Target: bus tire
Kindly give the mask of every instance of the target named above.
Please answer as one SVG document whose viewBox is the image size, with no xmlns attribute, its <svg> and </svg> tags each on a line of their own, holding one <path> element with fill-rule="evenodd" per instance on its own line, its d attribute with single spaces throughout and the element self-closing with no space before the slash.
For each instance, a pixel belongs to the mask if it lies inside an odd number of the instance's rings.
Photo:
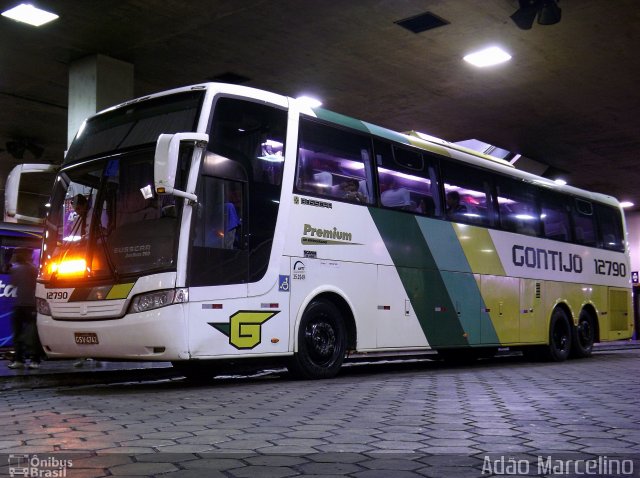
<svg viewBox="0 0 640 478">
<path fill-rule="evenodd" d="M 311 302 L 303 314 L 298 331 L 298 350 L 293 356 L 288 365 L 288 369 L 294 377 L 304 379 L 321 379 L 334 377 L 339 371 L 344 360 L 347 342 L 345 325 L 342 315 L 337 307 L 330 301 L 319 299 Z"/>
<path fill-rule="evenodd" d="M 596 331 L 593 319 L 591 315 L 587 310 L 583 309 L 580 313 L 577 327 L 575 327 L 574 332 L 571 353 L 572 357 L 579 358 L 585 358 L 591 356 L 595 340 Z"/>
<path fill-rule="evenodd" d="M 544 358 L 549 361 L 560 362 L 566 360 L 569 356 L 571 350 L 572 336 L 572 331 L 570 323 L 566 313 L 561 307 L 556 307 L 553 312 L 551 317 L 549 329 L 549 342 L 544 354 Z"/>
</svg>

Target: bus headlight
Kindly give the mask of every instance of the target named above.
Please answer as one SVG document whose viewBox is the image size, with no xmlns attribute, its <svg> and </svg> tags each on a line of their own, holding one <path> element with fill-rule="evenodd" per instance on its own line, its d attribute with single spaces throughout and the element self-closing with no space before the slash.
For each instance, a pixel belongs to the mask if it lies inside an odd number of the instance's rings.
<svg viewBox="0 0 640 478">
<path fill-rule="evenodd" d="M 188 302 L 188 289 L 166 289 L 168 290 L 156 291 L 142 294 L 135 296 L 132 300 L 129 311 L 133 313 L 143 312 L 179 303 L 184 303 Z"/>
<path fill-rule="evenodd" d="M 50 316 L 51 316 L 51 312 L 50 307 L 48 303 L 45 299 L 41 298 L 36 298 L 36 308 L 38 313 L 43 315 Z"/>
</svg>

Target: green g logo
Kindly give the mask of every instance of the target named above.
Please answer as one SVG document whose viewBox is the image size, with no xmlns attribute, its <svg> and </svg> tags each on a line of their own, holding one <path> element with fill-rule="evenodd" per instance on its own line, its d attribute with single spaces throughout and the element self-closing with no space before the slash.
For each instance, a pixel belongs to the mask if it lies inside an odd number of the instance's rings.
<svg viewBox="0 0 640 478">
<path fill-rule="evenodd" d="M 252 349 L 261 343 L 261 325 L 280 312 L 279 311 L 273 312 L 257 311 L 239 311 L 230 317 L 229 323 L 208 323 L 221 332 L 229 338 L 229 343 L 236 348 L 243 350 Z"/>
</svg>

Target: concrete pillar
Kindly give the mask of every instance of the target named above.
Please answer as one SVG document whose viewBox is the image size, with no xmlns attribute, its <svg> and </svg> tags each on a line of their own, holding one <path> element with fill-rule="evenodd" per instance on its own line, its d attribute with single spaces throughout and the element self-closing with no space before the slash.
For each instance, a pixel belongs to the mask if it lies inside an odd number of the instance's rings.
<svg viewBox="0 0 640 478">
<path fill-rule="evenodd" d="M 72 63 L 69 70 L 68 123 L 67 145 L 69 145 L 83 121 L 89 116 L 106 108 L 133 98 L 134 69 L 132 64 L 111 58 L 103 55 L 98 54 L 83 58 Z"/>
</svg>

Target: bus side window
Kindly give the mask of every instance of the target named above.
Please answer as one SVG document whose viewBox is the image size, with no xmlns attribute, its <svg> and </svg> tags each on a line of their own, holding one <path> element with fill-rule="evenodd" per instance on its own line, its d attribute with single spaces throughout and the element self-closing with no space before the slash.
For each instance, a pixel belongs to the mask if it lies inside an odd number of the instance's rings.
<svg viewBox="0 0 640 478">
<path fill-rule="evenodd" d="M 495 176 L 499 216 L 500 227 L 505 230 L 522 234 L 537 236 L 540 234 L 540 214 L 536 199 L 535 188 L 523 182 L 500 176 Z"/>
<path fill-rule="evenodd" d="M 297 174 L 295 188 L 297 192 L 328 197 L 328 198 L 350 202 L 368 204 L 372 203 L 372 198 L 368 191 L 373 191 L 370 159 L 370 140 L 368 136 L 319 123 L 303 117 L 300 121 L 300 135 L 298 155 Z"/>
<path fill-rule="evenodd" d="M 254 182 L 274 186 L 281 186 L 284 163 L 284 146 L 286 134 L 286 111 L 253 102 L 229 98 L 219 98 L 215 106 L 215 116 L 209 133 L 211 140 L 208 146 L 209 151 L 218 155 L 235 161 L 244 168 L 247 176 Z"/>
<path fill-rule="evenodd" d="M 569 208 L 565 198 L 540 188 L 541 202 L 541 219 L 543 226 L 543 234 L 545 238 L 562 241 L 571 241 L 571 228 L 569 216 Z"/>
<path fill-rule="evenodd" d="M 598 223 L 599 245 L 603 248 L 611 250 L 623 252 L 625 249 L 622 230 L 622 219 L 619 210 L 613 207 L 599 204 L 595 204 L 595 210 Z"/>
<path fill-rule="evenodd" d="M 193 239 L 189 261 L 189 282 L 191 286 L 204 286 L 245 283 L 248 279 L 248 267 L 249 255 L 246 228 L 244 219 L 247 215 L 244 188 L 247 183 L 203 175 L 199 181 L 197 193 L 198 197 L 198 206 L 194 209 L 193 226 Z"/>
<path fill-rule="evenodd" d="M 574 236 L 577 243 L 595 247 L 597 244 L 597 233 L 595 221 L 595 216 L 592 203 L 588 201 L 577 198 L 574 201 L 574 206 L 572 210 L 572 216 L 574 228 Z"/>
<path fill-rule="evenodd" d="M 243 224 L 242 217 L 243 212 L 242 183 L 205 176 L 203 176 L 199 193 L 199 200 L 203 206 L 197 208 L 197 219 L 195 223 L 195 244 L 202 247 L 225 249 L 242 249 L 242 228 Z"/>
<path fill-rule="evenodd" d="M 397 145 L 381 139 L 374 139 L 374 150 L 378 172 L 380 201 L 383 207 L 406 210 L 423 215 L 432 216 L 436 215 L 437 210 L 435 198 L 438 190 L 435 178 L 435 168 L 423 152 L 405 145 Z"/>
<path fill-rule="evenodd" d="M 442 160 L 441 166 L 446 202 L 446 218 L 452 221 L 485 226 L 494 226 L 494 216 L 491 196 L 491 179 L 480 170 L 469 166 L 450 163 Z"/>
</svg>

